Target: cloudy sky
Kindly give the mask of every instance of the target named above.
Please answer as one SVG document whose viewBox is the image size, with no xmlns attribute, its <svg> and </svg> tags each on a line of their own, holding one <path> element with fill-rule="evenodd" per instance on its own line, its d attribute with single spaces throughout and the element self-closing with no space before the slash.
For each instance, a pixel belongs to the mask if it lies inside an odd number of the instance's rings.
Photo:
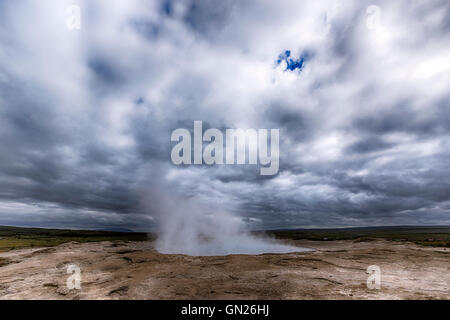
<svg viewBox="0 0 450 320">
<path fill-rule="evenodd" d="M 151 204 L 155 189 L 180 206 L 191 197 L 230 211 L 255 229 L 395 225 L 450 224 L 450 4 L 448 0 L 414 1 L 383 1 L 371 0 L 319 1 L 225 0 L 221 1 L 173 0 L 83 1 L 26 0 L 22 1 L 0 1 L 0 225 L 35 226 L 69 228 L 124 228 L 143 231 L 154 228 L 154 208 Z M 177 128 L 192 128 L 194 120 L 203 120 L 204 126 L 218 128 L 280 128 L 280 170 L 277 176 L 262 177 L 255 166 L 175 166 L 170 162 L 171 132 Z M 74 4 L 81 8 L 81 29 L 69 29 L 71 15 L 65 9 Z"/>
</svg>

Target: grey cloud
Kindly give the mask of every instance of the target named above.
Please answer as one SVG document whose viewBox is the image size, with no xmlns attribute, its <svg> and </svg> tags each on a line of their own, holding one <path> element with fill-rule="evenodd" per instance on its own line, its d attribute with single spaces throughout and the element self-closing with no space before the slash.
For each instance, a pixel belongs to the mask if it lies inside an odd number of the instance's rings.
<svg viewBox="0 0 450 320">
<path fill-rule="evenodd" d="M 449 224 L 449 127 L 448 65 L 449 6 L 445 0 L 415 5 L 405 0 L 394 5 L 387 1 L 378 1 L 386 29 L 374 31 L 367 30 L 365 10 L 369 2 L 350 1 L 343 7 L 334 7 L 332 0 L 304 3 L 261 1 L 255 2 L 154 1 L 143 5 L 140 1 L 101 3 L 80 2 L 84 12 L 82 29 L 78 34 L 66 29 L 64 23 L 47 5 L 29 1 L 30 7 L 1 3 L 0 59 L 0 223 L 20 225 L 97 228 L 119 226 L 140 230 L 152 227 L 152 212 L 144 206 L 146 190 L 155 184 L 154 172 L 173 180 L 167 185 L 159 186 L 162 192 L 182 198 L 201 197 L 216 206 L 224 206 L 255 228 L 321 227 L 402 224 Z M 272 177 L 260 177 L 258 166 L 173 166 L 170 161 L 170 134 L 176 127 L 192 130 L 193 120 L 203 120 L 204 128 L 279 128 L 281 133 L 280 173 Z M 285 72 L 285 67 L 274 62 L 287 49 L 296 57 L 305 52 L 313 52 L 300 73 Z M 38 29 L 29 18 L 36 14 L 45 18 Z M 39 39 L 59 39 L 59 48 Z"/>
<path fill-rule="evenodd" d="M 199 0 L 194 0 L 192 1 L 188 1 L 187 8 L 184 18 L 184 21 L 196 31 L 213 38 L 218 31 L 225 26 L 229 17 L 236 5 L 235 0 L 216 2 L 207 2 Z"/>
<path fill-rule="evenodd" d="M 388 143 L 377 137 L 368 137 L 370 138 L 363 139 L 351 145 L 348 149 L 350 152 L 359 153 L 370 153 L 370 152 L 382 150 L 387 149 L 393 146 L 393 144 L 389 143 Z"/>
</svg>

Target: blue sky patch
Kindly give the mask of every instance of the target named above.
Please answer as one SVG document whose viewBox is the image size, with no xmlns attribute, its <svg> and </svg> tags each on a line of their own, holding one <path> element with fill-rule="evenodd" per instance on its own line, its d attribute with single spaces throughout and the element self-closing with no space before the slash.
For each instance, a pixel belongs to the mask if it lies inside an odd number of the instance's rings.
<svg viewBox="0 0 450 320">
<path fill-rule="evenodd" d="M 167 16 L 172 16 L 172 2 L 169 0 L 165 1 L 164 1 L 162 5 L 162 8 L 164 12 Z"/>
<path fill-rule="evenodd" d="M 277 60 L 277 65 L 280 65 L 282 61 L 286 61 L 286 67 L 285 71 L 290 70 L 288 71 L 293 71 L 298 69 L 299 71 L 303 68 L 305 61 L 307 57 L 307 53 L 303 54 L 297 59 L 291 57 L 291 51 L 287 49 L 284 53 L 280 54 Z"/>
</svg>

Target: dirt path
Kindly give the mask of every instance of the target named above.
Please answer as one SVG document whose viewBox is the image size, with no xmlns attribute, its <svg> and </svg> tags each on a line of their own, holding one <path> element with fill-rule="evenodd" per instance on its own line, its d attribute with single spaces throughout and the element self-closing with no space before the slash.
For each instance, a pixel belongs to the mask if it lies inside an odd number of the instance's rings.
<svg viewBox="0 0 450 320">
<path fill-rule="evenodd" d="M 302 241 L 294 242 L 299 246 L 317 249 L 313 252 L 284 254 L 244 255 L 235 255 L 215 257 L 199 257 L 158 254 L 150 242 L 132 242 L 68 243 L 54 248 L 24 249 L 0 253 L 0 299 L 367 299 L 450 299 L 450 249 L 425 247 L 409 243 L 390 242 L 382 240 L 367 242 L 339 241 Z M 66 283 L 68 276 L 66 266 L 70 264 L 77 264 L 81 270 L 81 290 L 68 290 Z M 368 289 L 366 283 L 368 276 L 366 270 L 369 265 L 378 265 L 381 269 L 381 290 Z"/>
</svg>

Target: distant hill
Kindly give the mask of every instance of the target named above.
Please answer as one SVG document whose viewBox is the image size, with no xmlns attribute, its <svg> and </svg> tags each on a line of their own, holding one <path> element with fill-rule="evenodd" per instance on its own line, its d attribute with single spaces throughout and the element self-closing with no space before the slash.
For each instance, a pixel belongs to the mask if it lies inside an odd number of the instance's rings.
<svg viewBox="0 0 450 320">
<path fill-rule="evenodd" d="M 341 240 L 370 241 L 376 239 L 384 239 L 392 241 L 410 241 L 418 244 L 439 247 L 450 247 L 450 226 L 388 226 L 384 227 L 381 226 L 377 227 L 366 227 L 352 228 L 330 229 L 294 229 L 272 230 L 262 232 L 280 239 L 284 239 L 301 240 L 301 239 L 326 241 Z"/>
<path fill-rule="evenodd" d="M 117 227 L 112 227 L 114 228 L 106 228 L 99 230 L 102 231 L 113 232 L 130 233 L 132 233 L 136 232 L 130 229 Z"/>
<path fill-rule="evenodd" d="M 94 230 L 70 230 L 54 229 L 32 228 L 28 228 L 4 226 L 0 226 L 0 251 L 5 250 L 30 247 L 46 247 L 59 245 L 68 242 L 87 242 L 110 241 L 143 241 L 151 239 L 152 237 L 145 233 L 138 233 L 134 232 Z"/>
</svg>

